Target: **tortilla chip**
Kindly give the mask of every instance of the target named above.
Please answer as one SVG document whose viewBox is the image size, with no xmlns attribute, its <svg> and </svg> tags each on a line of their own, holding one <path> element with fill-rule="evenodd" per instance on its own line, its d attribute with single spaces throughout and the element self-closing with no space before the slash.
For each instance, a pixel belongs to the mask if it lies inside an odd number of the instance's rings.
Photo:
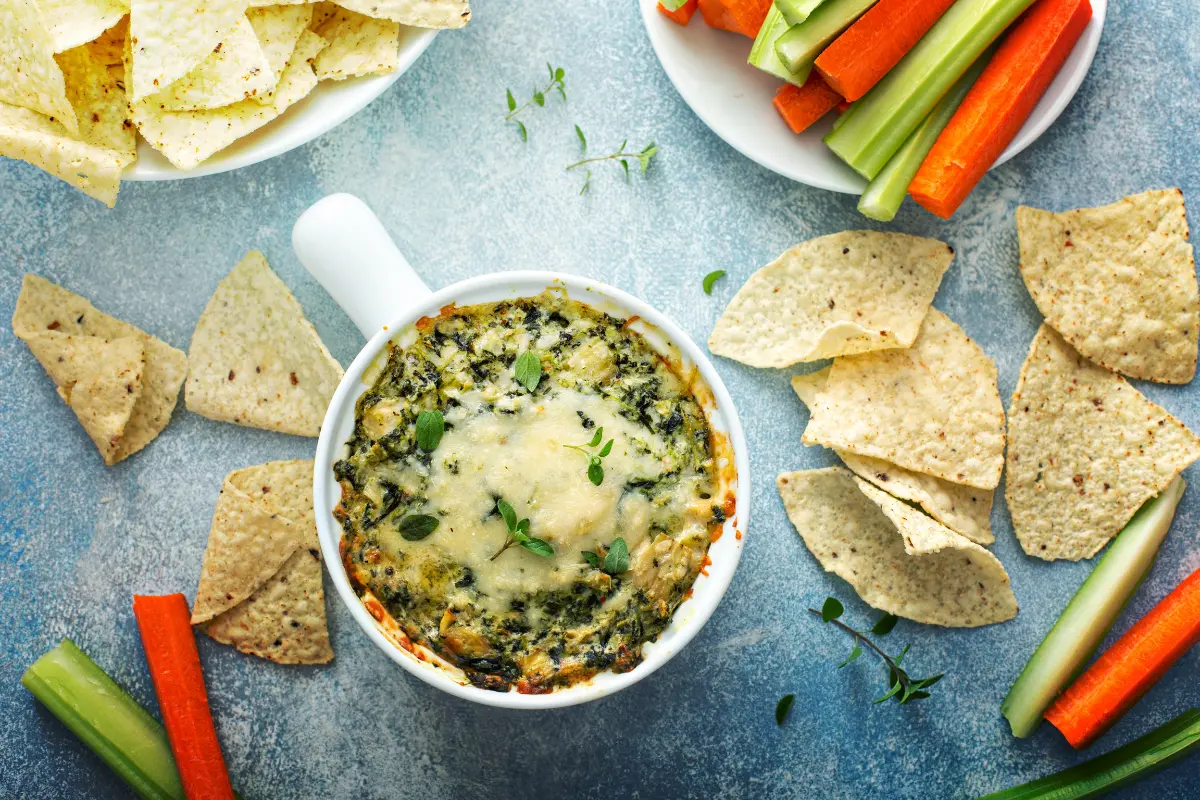
<svg viewBox="0 0 1200 800">
<path fill-rule="evenodd" d="M 203 629 L 207 635 L 219 642 L 235 646 L 239 651 L 283 664 L 320 664 L 330 662 L 334 656 L 327 629 L 320 559 L 315 550 L 299 549 L 294 552 L 278 573 L 261 586 L 249 599 L 208 622 Z"/>
<path fill-rule="evenodd" d="M 974 627 L 1012 619 L 1018 611 L 1007 573 L 993 554 L 839 467 L 781 474 L 776 483 L 788 515 L 807 547 L 825 569 L 848 581 L 863 600 L 875 608 L 919 622 L 950 627 Z"/>
<path fill-rule="evenodd" d="M 1046 560 L 1091 558 L 1125 525 L 1141 505 L 1164 489 L 1179 472 L 1200 457 L 1200 439 L 1162 408 L 1147 399 L 1121 377 L 1086 360 L 1045 323 L 1033 340 L 1011 401 L 1007 465 L 1006 494 L 1014 529 L 1025 552 Z"/>
<path fill-rule="evenodd" d="M 0 103 L 0 156 L 25 161 L 72 185 L 111 208 L 115 205 L 123 164 L 118 154 L 77 140 L 63 125 L 29 109 Z"/>
<path fill-rule="evenodd" d="M 317 2 L 313 3 L 313 16 L 308 28 L 315 32 L 331 17 L 341 9 L 338 5 L 328 0 L 320 0 Z"/>
<path fill-rule="evenodd" d="M 1022 276 L 1034 300 L 1048 322 L 1081 354 L 1104 367 L 1137 378 L 1173 384 L 1186 384 L 1195 377 L 1200 329 L 1200 299 L 1182 192 L 1178 189 L 1144 192 L 1104 207 L 1079 209 L 1058 214 L 1022 206 L 1017 209 Z"/>
<path fill-rule="evenodd" d="M 443 29 L 462 28 L 470 21 L 471 13 L 468 0 L 339 0 L 338 5 L 356 12 L 373 17 L 388 19 L 403 25 L 425 28 Z"/>
<path fill-rule="evenodd" d="M 185 170 L 193 168 L 212 155 L 277 118 L 290 106 L 308 94 L 318 83 L 309 61 L 325 46 L 324 39 L 306 30 L 301 36 L 276 89 L 273 101 L 265 105 L 250 99 L 221 108 L 202 111 L 182 112 L 162 110 L 145 101 L 133 103 L 132 109 L 133 119 L 144 139 L 163 154 L 174 166 Z"/>
<path fill-rule="evenodd" d="M 858 475 L 898 498 L 916 503 L 935 519 L 952 530 L 981 545 L 989 545 L 995 541 L 990 526 L 990 516 L 994 498 L 994 491 L 973 488 L 907 470 L 881 459 L 861 456 L 838 449 L 833 449 L 845 465 Z M 803 402 L 811 408 L 815 403 L 815 399 L 827 382 L 831 366 L 815 372 L 794 377 L 791 386 Z"/>
<path fill-rule="evenodd" d="M 31 110 L 58 122 L 73 136 L 78 130 L 75 117 L 67 98 L 63 76 L 53 57 L 54 51 L 52 39 L 39 13 L 38 4 L 29 0 L 0 3 L 0 102 Z"/>
<path fill-rule="evenodd" d="M 135 102 L 154 95 L 186 75 L 207 58 L 236 26 L 248 7 L 248 0 L 131 0 L 130 41 L 132 48 L 132 76 L 127 88 Z"/>
<path fill-rule="evenodd" d="M 86 299 L 35 275 L 26 274 L 12 320 L 13 332 L 20 338 L 27 341 L 48 331 L 112 339 L 134 337 L 140 340 L 144 348 L 145 367 L 142 376 L 143 389 L 127 425 L 114 459 L 115 463 L 142 449 L 162 431 L 170 420 L 187 367 L 185 354 L 134 326 L 96 310 Z"/>
<path fill-rule="evenodd" d="M 165 110 L 182 111 L 214 109 L 234 104 L 272 89 L 278 81 L 247 17 L 242 16 L 224 38 L 221 45 L 185 76 L 144 101 Z"/>
<path fill-rule="evenodd" d="M 939 310 L 931 308 L 912 347 L 836 358 L 825 389 L 819 393 L 802 441 L 887 461 L 909 470 L 982 490 L 996 488 L 1004 465 L 1005 425 L 994 363 L 964 331 Z"/>
<path fill-rule="evenodd" d="M 121 65 L 123 61 L 125 46 L 129 28 L 129 18 L 126 14 L 115 24 L 87 45 L 94 59 L 107 66 Z"/>
<path fill-rule="evenodd" d="M 866 231 L 849 231 L 813 239 L 791 248 L 772 263 L 757 271 L 738 292 L 715 326 L 708 343 L 711 352 L 757 367 L 784 367 L 800 362 L 912 345 L 953 255 L 953 249 L 941 241 L 901 234 Z"/>
<path fill-rule="evenodd" d="M 398 47 L 399 25 L 391 20 L 374 18 L 343 9 L 339 9 L 316 30 L 330 45 L 314 60 L 314 69 L 319 80 L 340 80 L 357 76 L 392 72 L 398 67 Z"/>
<path fill-rule="evenodd" d="M 129 10 L 129 0 L 38 0 L 38 6 L 53 43 L 53 52 L 60 53 L 95 40 L 108 29 L 114 26 Z"/>
<path fill-rule="evenodd" d="M 307 28 L 312 18 L 312 5 L 293 5 L 249 9 L 247 16 L 267 60 L 272 76 L 269 88 L 254 97 L 260 104 L 273 101 L 275 89 L 303 31 Z"/>
<path fill-rule="evenodd" d="M 52 331 L 30 337 L 26 342 L 32 352 L 55 383 L 59 395 L 75 414 L 109 466 L 115 463 L 123 435 L 143 388 L 144 346 L 139 338 L 123 337 L 110 340 L 92 336 L 78 336 Z"/>
<path fill-rule="evenodd" d="M 68 97 L 77 116 L 79 124 L 79 139 L 87 143 L 114 152 L 122 167 L 136 162 L 136 132 L 128 118 L 128 107 L 124 91 L 105 65 L 86 47 L 78 47 L 55 56 L 65 76 Z"/>
<path fill-rule="evenodd" d="M 291 521 L 314 531 L 316 527 L 312 498 L 313 492 L 314 467 L 312 459 L 274 462 L 241 469 L 230 473 L 226 479 L 233 487 L 274 514 L 282 515 Z"/>
<path fill-rule="evenodd" d="M 344 373 L 303 315 L 303 309 L 267 264 L 261 253 L 251 251 L 219 285 L 197 324 L 190 347 L 186 400 L 189 410 L 211 419 L 306 436 L 318 436 L 329 402 Z"/>
</svg>

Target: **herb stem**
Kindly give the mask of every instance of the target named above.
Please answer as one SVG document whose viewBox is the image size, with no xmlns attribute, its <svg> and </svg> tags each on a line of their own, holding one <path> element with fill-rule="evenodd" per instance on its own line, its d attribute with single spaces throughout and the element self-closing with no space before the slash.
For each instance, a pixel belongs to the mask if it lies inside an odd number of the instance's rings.
<svg viewBox="0 0 1200 800">
<path fill-rule="evenodd" d="M 837 619 L 830 619 L 828 621 L 853 636 L 857 643 L 865 644 L 869 648 L 878 654 L 895 674 L 906 692 L 910 687 L 910 680 L 905 671 L 899 668 L 892 657 L 876 645 L 861 632 L 854 629 Z M 825 621 L 821 611 L 811 608 L 807 609 L 815 615 Z"/>
<path fill-rule="evenodd" d="M 639 159 L 640 153 L 628 153 L 622 152 L 604 156 L 588 158 L 574 163 L 566 167 L 564 171 L 569 171 L 584 165 L 591 163 L 612 160 Z"/>
<path fill-rule="evenodd" d="M 511 536 L 507 536 L 505 542 L 489 559 L 489 561 L 494 561 L 504 552 L 517 542 Z"/>
<path fill-rule="evenodd" d="M 535 103 L 534 96 L 527 102 L 509 112 L 504 118 L 505 121 L 511 121 L 525 110 Z M 559 78 L 554 78 L 537 94 L 544 95 L 553 90 L 560 82 Z"/>
</svg>

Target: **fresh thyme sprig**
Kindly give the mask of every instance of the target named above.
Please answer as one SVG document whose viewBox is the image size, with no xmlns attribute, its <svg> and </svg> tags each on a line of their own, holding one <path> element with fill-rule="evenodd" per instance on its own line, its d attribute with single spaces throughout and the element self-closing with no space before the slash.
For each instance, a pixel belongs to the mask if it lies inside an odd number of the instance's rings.
<svg viewBox="0 0 1200 800">
<path fill-rule="evenodd" d="M 609 455 L 615 442 L 612 438 L 608 440 L 599 451 L 589 452 L 588 448 L 596 448 L 603 440 L 603 427 L 599 427 L 590 442 L 584 445 L 562 445 L 566 448 L 578 451 L 588 457 L 587 477 L 596 487 L 602 484 L 604 476 L 601 460 Z"/>
<path fill-rule="evenodd" d="M 590 551 L 582 551 L 583 559 L 591 566 L 613 576 L 619 575 L 630 568 L 630 556 L 628 546 L 623 538 L 617 537 L 602 554 Z"/>
<path fill-rule="evenodd" d="M 585 158 L 569 165 L 564 169 L 568 172 L 583 167 L 585 171 L 585 180 L 579 191 L 580 196 L 589 189 L 592 175 L 591 168 L 586 165 L 607 161 L 614 161 L 620 164 L 627 182 L 630 175 L 630 161 L 636 161 L 640 167 L 640 172 L 644 175 L 647 171 L 652 159 L 656 155 L 658 148 L 654 142 L 650 142 L 642 150 L 634 152 L 625 152 L 629 140 L 625 140 L 616 151 L 607 155 Z M 587 154 L 587 139 L 580 126 L 576 124 L 575 129 L 581 148 L 581 154 Z"/>
<path fill-rule="evenodd" d="M 509 548 L 515 545 L 520 546 L 539 556 L 546 557 L 553 556 L 555 551 L 550 544 L 540 539 L 529 536 L 530 520 L 525 518 L 518 521 L 516 513 L 509 503 L 501 499 L 497 501 L 497 508 L 506 525 L 508 531 L 504 544 L 488 559 L 493 561 Z"/>
<path fill-rule="evenodd" d="M 505 122 L 514 122 L 523 141 L 528 141 L 528 135 L 526 127 L 522 121 L 517 118 L 520 114 L 534 105 L 538 107 L 544 107 L 546 100 L 545 95 L 553 91 L 557 91 L 565 102 L 566 98 L 565 89 L 565 72 L 561 67 L 556 68 L 547 63 L 549 81 L 542 89 L 534 88 L 530 99 L 519 107 L 511 89 L 506 89 L 506 100 L 508 112 L 504 118 Z"/>
<path fill-rule="evenodd" d="M 893 614 L 886 614 L 877 621 L 869 631 L 858 631 L 839 620 L 844 611 L 843 605 L 835 598 L 826 598 L 821 611 L 809 607 L 810 612 L 821 618 L 824 623 L 832 623 L 854 637 L 854 648 L 847 659 L 838 665 L 839 669 L 856 660 L 862 655 L 864 645 L 878 655 L 889 669 L 889 690 L 882 696 L 874 700 L 875 705 L 894 698 L 901 704 L 929 697 L 928 689 L 942 679 L 942 674 L 926 678 L 912 679 L 902 667 L 902 663 L 912 645 L 906 645 L 898 656 L 892 657 L 869 639 L 867 635 L 884 636 L 894 628 L 898 620 Z"/>
</svg>

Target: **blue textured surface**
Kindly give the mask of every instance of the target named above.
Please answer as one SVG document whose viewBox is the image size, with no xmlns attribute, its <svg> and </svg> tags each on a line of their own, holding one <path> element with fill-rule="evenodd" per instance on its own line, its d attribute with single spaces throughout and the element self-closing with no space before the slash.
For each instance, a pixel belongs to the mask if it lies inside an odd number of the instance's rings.
<svg viewBox="0 0 1200 800">
<path fill-rule="evenodd" d="M 743 159 L 708 132 L 681 101 L 655 60 L 633 3 L 479 0 L 469 29 L 440 36 L 408 75 L 370 108 L 308 147 L 234 174 L 172 183 L 126 185 L 113 212 L 23 164 L 0 162 L 0 310 L 12 310 L 22 271 L 35 271 L 88 296 L 97 306 L 183 347 L 215 284 L 249 248 L 260 248 L 297 296 L 336 357 L 347 364 L 362 342 L 351 323 L 297 263 L 288 245 L 291 223 L 304 208 L 330 191 L 353 191 L 373 206 L 410 260 L 434 288 L 480 273 L 535 267 L 586 274 L 635 293 L 670 314 L 702 342 L 722 308 L 752 271 L 798 240 L 863 225 L 852 199 L 791 184 Z M 997 711 L 1002 695 L 1090 566 L 1032 561 L 1019 552 L 1002 502 L 995 509 L 996 551 L 1011 573 L 1022 613 L 1012 622 L 980 630 L 952 631 L 901 622 L 890 640 L 913 642 L 913 670 L 948 673 L 931 700 L 907 707 L 870 705 L 884 678 L 868 659 L 836 672 L 849 643 L 806 617 L 803 608 L 834 592 L 857 621 L 869 612 L 844 583 L 823 573 L 788 524 L 773 486 L 777 472 L 831 463 L 832 455 L 798 444 L 806 416 L 781 373 L 720 361 L 753 447 L 754 521 L 741 567 L 721 607 L 693 644 L 657 674 L 623 693 L 583 707 L 533 713 L 492 710 L 447 697 L 403 673 L 361 635 L 335 597 L 328 598 L 337 659 L 329 668 L 280 667 L 201 641 L 214 711 L 234 780 L 246 797 L 967 797 L 1051 772 L 1080 760 L 1052 729 L 1016 742 Z M 146 451 L 108 470 L 33 358 L 5 326 L 0 332 L 0 459 L 0 797 L 126 797 L 128 792 L 16 683 L 24 667 L 68 634 L 144 703 L 156 707 L 130 608 L 131 592 L 194 592 L 216 492 L 227 470 L 276 458 L 307 456 L 315 442 L 210 422 L 179 409 L 170 427 Z M 1019 278 L 1013 213 L 1018 201 L 1053 209 L 1104 203 L 1145 188 L 1180 185 L 1195 209 L 1200 197 L 1196 136 L 1200 128 L 1200 11 L 1192 0 L 1124 0 L 1113 5 L 1094 68 L 1062 119 L 1026 153 L 986 178 L 952 224 L 906 207 L 893 229 L 944 238 L 959 253 L 936 301 L 998 361 L 1002 396 L 1009 397 L 1039 317 Z M 1192 468 L 1190 489 L 1160 561 L 1117 628 L 1121 631 L 1200 564 L 1200 473 Z M 1200 702 L 1200 652 L 1191 652 L 1096 749 L 1108 750 Z M 597 169 L 589 197 L 561 168 L 575 157 L 574 121 L 585 129 L 594 149 L 655 139 L 662 147 L 649 176 L 623 186 L 615 169 Z M 528 145 L 501 122 L 505 86 L 523 94 L 549 61 L 566 68 L 569 99 L 530 113 Z M 1200 757 L 1127 791 L 1125 797 L 1188 798 L 1200 791 Z M 1200 431 L 1200 386 L 1141 388 Z M 787 691 L 799 697 L 789 724 L 775 727 L 773 705 Z M 701 293 L 700 277 L 714 268 L 730 270 L 711 299 Z"/>
</svg>

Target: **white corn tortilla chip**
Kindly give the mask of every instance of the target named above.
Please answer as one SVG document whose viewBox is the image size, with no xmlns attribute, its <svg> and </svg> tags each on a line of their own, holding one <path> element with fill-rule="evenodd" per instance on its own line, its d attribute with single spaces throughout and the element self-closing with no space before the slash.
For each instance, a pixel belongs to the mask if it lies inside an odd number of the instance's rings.
<svg viewBox="0 0 1200 800">
<path fill-rule="evenodd" d="M 54 53 L 60 53 L 95 40 L 108 29 L 114 26 L 129 10 L 129 0 L 38 0 L 38 5 L 52 41 Z"/>
<path fill-rule="evenodd" d="M 136 337 L 143 343 L 145 363 L 142 378 L 143 389 L 123 434 L 115 459 L 119 461 L 143 448 L 165 428 L 169 421 L 185 376 L 187 367 L 185 354 L 134 326 L 99 311 L 86 299 L 35 275 L 26 274 L 12 319 L 13 332 L 20 338 L 26 340 L 49 331 L 114 339 L 125 337 Z"/>
<path fill-rule="evenodd" d="M 244 15 L 249 0 L 131 0 L 129 39 L 132 51 L 132 78 L 126 87 L 135 102 L 157 93 L 183 77 L 210 55 Z"/>
<path fill-rule="evenodd" d="M 824 568 L 849 582 L 862 599 L 875 608 L 919 622 L 950 627 L 974 627 L 1013 619 L 1018 609 L 1006 571 L 992 553 L 839 467 L 780 474 L 776 483 L 788 515 L 806 546 Z"/>
<path fill-rule="evenodd" d="M 158 109 L 144 101 L 132 105 L 133 119 L 144 139 L 177 167 L 185 170 L 193 168 L 212 155 L 277 118 L 290 106 L 308 94 L 318 83 L 309 61 L 325 46 L 324 40 L 307 30 L 302 35 L 275 91 L 273 102 L 266 104 L 248 100 L 218 109 L 189 112 L 175 112 Z"/>
<path fill-rule="evenodd" d="M 111 208 L 115 205 L 123 165 L 121 156 L 115 152 L 79 141 L 62 125 L 43 115 L 25 108 L 0 103 L 0 156 L 25 161 L 72 185 Z"/>
<path fill-rule="evenodd" d="M 315 515 L 312 499 L 314 471 L 313 460 L 294 460 L 273 462 L 232 471 L 225 479 L 236 489 L 265 508 L 309 529 L 316 531 Z"/>
<path fill-rule="evenodd" d="M 67 97 L 63 75 L 55 60 L 52 39 L 34 0 L 8 0 L 0 4 L 0 102 L 30 110 L 51 118 L 73 136 L 78 132 L 76 119 Z"/>
<path fill-rule="evenodd" d="M 273 101 L 275 88 L 291 55 L 294 51 L 301 34 L 308 26 L 312 18 L 312 5 L 292 5 L 249 9 L 247 16 L 267 60 L 272 74 L 271 87 L 255 96 L 260 103 Z"/>
<path fill-rule="evenodd" d="M 887 461 L 909 470 L 978 489 L 993 489 L 998 485 L 1004 461 L 1005 425 L 994 363 L 964 331 L 939 310 L 931 308 L 912 347 L 836 358 L 824 390 L 819 393 L 802 441 Z"/>
<path fill-rule="evenodd" d="M 128 117 L 128 107 L 125 93 L 108 69 L 87 47 L 78 47 L 55 56 L 65 76 L 68 97 L 77 116 L 79 127 L 79 140 L 114 153 L 122 167 L 136 162 L 136 132 Z"/>
<path fill-rule="evenodd" d="M 440 29 L 461 28 L 469 22 L 471 13 L 468 0 L 339 0 L 338 5 L 367 16 L 388 19 L 407 26 Z"/>
<path fill-rule="evenodd" d="M 94 59 L 107 66 L 121 65 L 123 62 L 129 26 L 127 14 L 115 24 L 107 30 L 98 38 L 87 45 Z"/>
<path fill-rule="evenodd" d="M 313 16 L 308 28 L 315 32 L 331 17 L 341 8 L 337 5 L 329 0 L 319 0 L 313 4 Z"/>
<path fill-rule="evenodd" d="M 250 0 L 249 8 L 258 8 L 276 6 L 285 6 L 306 5 L 313 6 L 317 5 L 317 0 Z"/>
<path fill-rule="evenodd" d="M 708 343 L 711 352 L 757 367 L 785 367 L 795 363 L 911 345 L 954 254 L 944 242 L 909 235 L 868 231 L 848 231 L 800 243 L 754 274 L 738 292 L 716 324 Z"/>
<path fill-rule="evenodd" d="M 1144 192 L 1104 207 L 1079 209 L 1058 214 L 1022 206 L 1017 211 L 1021 274 L 1034 300 L 1048 322 L 1081 354 L 1104 367 L 1137 378 L 1176 384 L 1189 383 L 1195 375 L 1200 331 L 1200 299 L 1182 192 L 1178 189 Z"/>
<path fill-rule="evenodd" d="M 283 664 L 321 664 L 330 662 L 334 655 L 329 638 L 325 613 L 320 559 L 315 549 L 302 548 L 295 551 L 284 565 L 247 600 L 213 619 L 204 626 L 205 633 L 216 641 L 236 647 L 239 651 Z"/>
<path fill-rule="evenodd" d="M 164 110 L 181 111 L 205 110 L 228 106 L 271 90 L 278 81 L 247 17 L 242 16 L 234 27 L 225 35 L 219 47 L 186 75 L 144 101 Z"/>
<path fill-rule="evenodd" d="M 142 391 L 142 376 L 144 368 L 144 349 L 142 341 L 136 337 L 123 337 L 110 340 L 86 335 L 79 336 L 49 331 L 29 338 L 26 343 L 56 385 L 59 395 L 75 414 L 109 466 L 116 462 L 122 437 Z"/>
<path fill-rule="evenodd" d="M 1179 472 L 1200 457 L 1200 439 L 1162 408 L 1147 399 L 1121 377 L 1088 361 L 1067 344 L 1050 326 L 1044 323 L 1033 341 L 1011 401 L 1007 465 L 1006 494 L 1014 529 L 1025 552 L 1046 560 L 1091 558 L 1119 532 L 1143 503 L 1163 490 Z"/>
<path fill-rule="evenodd" d="M 222 280 L 196 326 L 189 352 L 190 366 L 185 398 L 189 410 L 211 419 L 306 436 L 317 436 L 330 400 L 343 374 L 340 365 L 332 358 L 296 300 L 258 252 L 251 252 Z"/>
<path fill-rule="evenodd" d="M 833 449 L 840 459 L 856 474 L 896 497 L 916 503 L 935 519 L 952 530 L 981 545 L 989 545 L 995 541 L 990 526 L 990 517 L 995 491 L 969 487 L 907 470 L 881 459 L 861 456 L 839 449 Z M 816 372 L 794 377 L 791 386 L 803 402 L 811 408 L 815 403 L 815 398 L 824 387 L 832 367 L 827 367 Z"/>
<path fill-rule="evenodd" d="M 314 69 L 319 80 L 340 80 L 352 77 L 394 71 L 398 64 L 398 47 L 399 25 L 391 20 L 374 18 L 343 9 L 339 9 L 320 26 L 317 32 L 330 43 L 314 61 Z"/>
</svg>

